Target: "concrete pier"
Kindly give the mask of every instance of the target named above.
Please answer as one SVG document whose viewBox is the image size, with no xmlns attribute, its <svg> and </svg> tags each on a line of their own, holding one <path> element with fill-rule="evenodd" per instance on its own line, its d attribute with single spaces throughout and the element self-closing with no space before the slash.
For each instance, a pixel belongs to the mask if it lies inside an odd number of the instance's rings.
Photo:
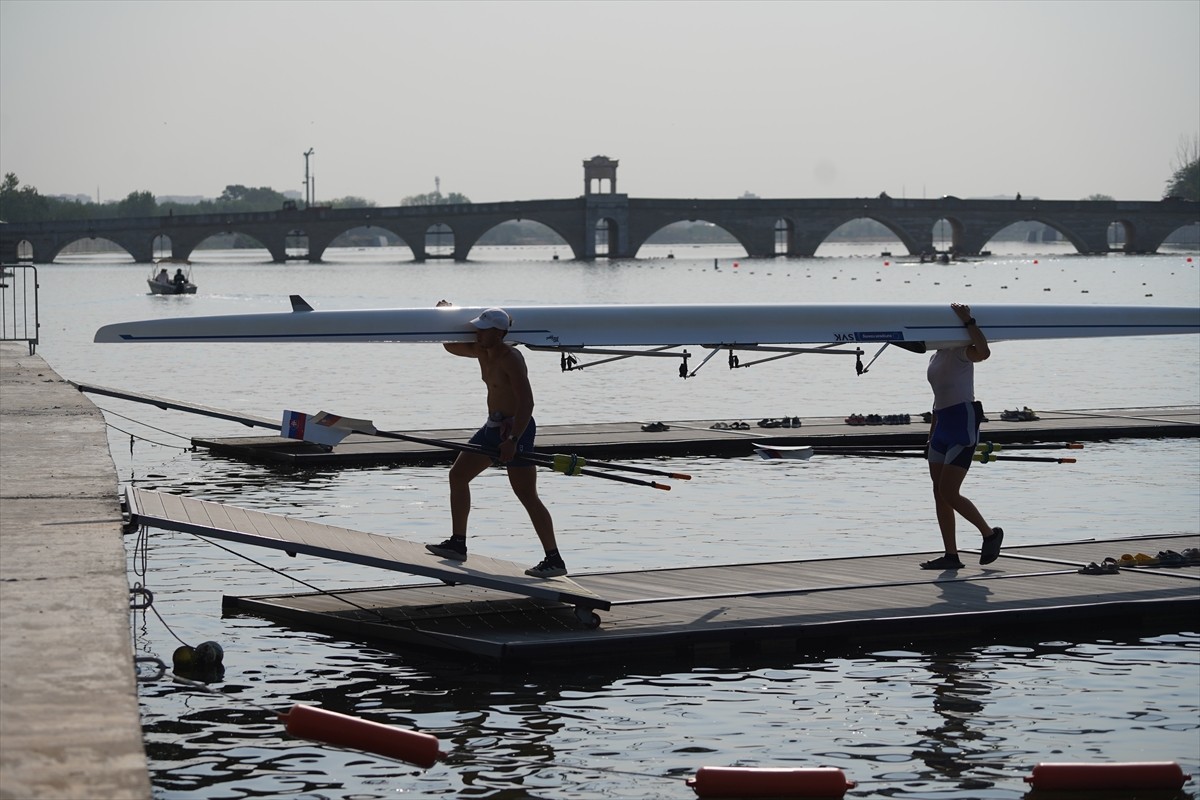
<svg viewBox="0 0 1200 800">
<path fill-rule="evenodd" d="M 100 411 L 22 343 L 0 343 L 0 800 L 111 798 L 149 799 L 151 792 L 140 719 L 129 624 L 129 592 L 115 469 Z"/>
</svg>

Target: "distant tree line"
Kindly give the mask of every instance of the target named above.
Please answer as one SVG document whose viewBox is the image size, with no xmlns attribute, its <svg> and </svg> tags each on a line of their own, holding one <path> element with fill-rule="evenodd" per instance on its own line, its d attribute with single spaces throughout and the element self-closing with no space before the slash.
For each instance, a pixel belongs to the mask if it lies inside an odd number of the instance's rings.
<svg viewBox="0 0 1200 800">
<path fill-rule="evenodd" d="M 1194 135 L 1190 141 L 1185 137 L 1181 137 L 1176 156 L 1175 171 L 1167 182 L 1163 198 L 1176 198 L 1200 202 L 1200 133 Z"/>
<path fill-rule="evenodd" d="M 283 193 L 268 187 L 248 187 L 240 184 L 228 185 L 217 198 L 190 203 L 171 200 L 158 200 L 150 191 L 134 191 L 122 200 L 96 202 L 76 197 L 60 197 L 41 195 L 34 186 L 21 186 L 18 176 L 10 171 L 0 183 L 0 220 L 10 222 L 24 222 L 165 216 L 172 214 L 244 213 L 281 210 L 286 204 L 297 202 Z M 457 192 L 444 196 L 437 192 L 403 198 L 400 205 L 428 205 L 448 203 L 470 203 L 470 199 Z M 375 207 L 375 202 L 357 196 L 347 196 L 322 203 L 322 207 L 343 208 Z"/>
</svg>

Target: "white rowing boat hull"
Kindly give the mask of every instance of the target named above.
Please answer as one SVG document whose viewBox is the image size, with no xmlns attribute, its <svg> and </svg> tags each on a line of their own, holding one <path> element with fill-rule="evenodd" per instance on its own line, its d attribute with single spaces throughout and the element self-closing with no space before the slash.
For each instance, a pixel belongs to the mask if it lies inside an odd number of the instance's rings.
<svg viewBox="0 0 1200 800">
<path fill-rule="evenodd" d="M 777 460 L 781 459 L 802 460 L 807 460 L 813 456 L 816 450 L 811 446 L 785 446 L 762 443 L 754 443 L 755 452 L 764 460 Z"/>
<path fill-rule="evenodd" d="M 969 341 L 962 324 L 947 304 L 728 304 L 646 305 L 507 306 L 513 322 L 507 341 L 538 347 L 827 344 L 923 343 L 931 349 L 961 345 Z M 469 321 L 484 310 L 481 306 L 355 310 L 299 311 L 149 320 L 106 325 L 96 332 L 95 342 L 349 342 L 447 343 L 473 341 L 474 331 Z M 990 341 L 1055 339 L 1200 333 L 1200 309 L 1189 307 L 1093 305 L 999 305 L 973 305 L 972 312 Z"/>
</svg>

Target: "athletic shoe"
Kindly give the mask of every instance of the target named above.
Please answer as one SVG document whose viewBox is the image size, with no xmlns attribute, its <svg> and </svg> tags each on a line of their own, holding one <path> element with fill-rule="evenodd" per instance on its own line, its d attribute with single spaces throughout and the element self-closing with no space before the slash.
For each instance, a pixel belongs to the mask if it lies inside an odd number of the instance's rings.
<svg viewBox="0 0 1200 800">
<path fill-rule="evenodd" d="M 467 557 L 467 547 L 465 539 L 455 538 L 452 537 L 439 544 L 432 544 L 426 545 L 426 549 L 433 554 L 449 560 L 465 561 Z"/>
<path fill-rule="evenodd" d="M 944 555 L 942 557 L 921 563 L 920 568 L 930 570 L 953 570 L 963 568 L 964 564 L 956 557 Z"/>
<path fill-rule="evenodd" d="M 547 556 L 536 566 L 525 570 L 525 574 L 538 578 L 550 578 L 554 577 L 565 576 L 567 572 L 564 561 L 560 558 L 554 558 Z"/>
<path fill-rule="evenodd" d="M 992 535 L 984 538 L 980 553 L 979 564 L 984 565 L 989 564 L 995 561 L 999 557 L 1003 536 L 1003 530 L 998 527 L 992 529 Z"/>
</svg>

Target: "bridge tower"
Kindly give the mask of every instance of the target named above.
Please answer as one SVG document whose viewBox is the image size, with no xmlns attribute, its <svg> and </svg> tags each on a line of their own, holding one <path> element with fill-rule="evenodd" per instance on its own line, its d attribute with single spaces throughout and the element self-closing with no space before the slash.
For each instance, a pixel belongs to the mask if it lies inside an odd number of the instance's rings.
<svg viewBox="0 0 1200 800">
<path fill-rule="evenodd" d="M 610 258 L 629 258 L 629 208 L 627 195 L 617 193 L 616 172 L 619 162 L 602 155 L 597 155 L 583 162 L 585 177 L 585 223 L 583 256 L 584 260 L 594 260 L 597 254 L 597 227 L 605 228 L 607 235 L 607 251 L 605 255 Z M 607 180 L 608 192 L 603 192 Z"/>
<path fill-rule="evenodd" d="M 601 155 L 597 155 L 583 162 L 585 174 L 585 197 L 592 194 L 593 184 L 597 190 L 596 194 L 601 194 L 606 179 L 610 182 L 608 194 L 617 194 L 616 171 L 620 162 Z"/>
</svg>

